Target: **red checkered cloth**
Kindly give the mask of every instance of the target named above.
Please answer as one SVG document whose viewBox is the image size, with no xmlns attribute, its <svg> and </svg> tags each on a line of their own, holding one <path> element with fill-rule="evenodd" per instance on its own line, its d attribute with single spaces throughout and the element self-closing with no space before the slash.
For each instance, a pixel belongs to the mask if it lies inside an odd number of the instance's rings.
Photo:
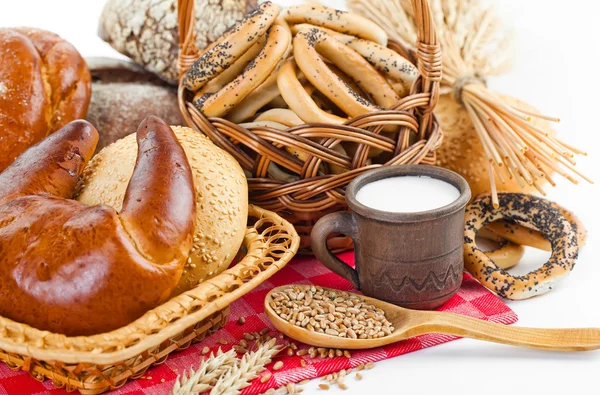
<svg viewBox="0 0 600 395">
<path fill-rule="evenodd" d="M 214 351 L 220 346 L 224 351 L 240 341 L 245 332 L 257 332 L 267 327 L 273 328 L 264 312 L 263 304 L 266 294 L 274 287 L 291 283 L 312 284 L 343 290 L 355 291 L 350 283 L 326 269 L 314 258 L 298 257 L 270 279 L 231 305 L 231 311 L 228 324 L 216 334 L 194 345 L 183 351 L 172 355 L 162 364 L 148 370 L 144 377 L 129 383 L 110 394 L 137 395 L 163 395 L 169 393 L 178 375 L 192 367 L 197 368 L 200 361 L 201 351 L 206 345 Z M 284 363 L 284 368 L 273 372 L 271 363 L 263 374 L 272 373 L 271 378 L 263 384 L 258 379 L 242 391 L 243 395 L 262 393 L 268 389 L 280 387 L 290 383 L 319 377 L 368 362 L 375 362 L 451 341 L 458 338 L 446 335 L 434 334 L 421 336 L 380 348 L 360 351 L 352 351 L 352 357 L 314 358 L 307 356 L 284 356 L 277 358 Z M 517 321 L 517 315 L 497 297 L 488 291 L 469 275 L 465 273 L 462 285 L 458 293 L 439 310 L 446 311 L 504 324 L 511 324 Z M 31 378 L 27 372 L 14 372 L 4 365 L 0 363 L 0 394 L 18 395 L 39 394 L 67 394 L 64 390 L 54 388 L 50 380 L 41 383 Z M 348 263 L 353 264 L 353 252 L 346 252 L 339 257 Z M 240 317 L 245 317 L 245 323 L 242 327 L 236 323 Z M 303 368 L 299 362 L 303 359 L 308 363 Z M 229 343 L 223 346 L 219 342 L 221 338 Z M 308 348 L 308 346 L 297 343 L 299 348 Z"/>
</svg>

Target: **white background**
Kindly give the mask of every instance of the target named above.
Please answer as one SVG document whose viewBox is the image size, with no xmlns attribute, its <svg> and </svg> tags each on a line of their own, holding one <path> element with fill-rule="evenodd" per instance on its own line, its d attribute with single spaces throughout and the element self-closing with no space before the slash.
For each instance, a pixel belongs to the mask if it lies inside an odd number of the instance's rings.
<svg viewBox="0 0 600 395">
<path fill-rule="evenodd" d="M 557 130 L 562 139 L 589 152 L 589 157 L 579 159 L 578 168 L 599 182 L 600 163 L 599 134 L 600 105 L 598 76 L 600 64 L 600 25 L 597 1 L 592 0 L 498 0 L 496 6 L 517 32 L 518 48 L 514 60 L 514 69 L 505 76 L 491 79 L 490 87 L 525 100 L 547 113 L 562 118 Z M 600 352 L 562 354 L 515 348 L 464 339 L 378 363 L 374 369 L 365 373 L 362 382 L 347 379 L 350 388 L 345 394 L 404 394 L 408 395 L 441 393 L 448 394 L 600 394 Z M 599 190 L 597 185 L 573 185 L 560 179 L 559 187 L 550 191 L 549 197 L 576 212 L 589 229 L 589 241 L 571 275 L 551 293 L 534 299 L 508 303 L 521 317 L 517 325 L 543 327 L 567 327 L 600 326 L 599 285 L 600 281 Z M 15 26 L 20 25 L 44 28 L 59 34 L 76 46 L 84 56 L 119 56 L 96 36 L 96 25 L 104 0 L 1 0 L 0 5 L 0 26 Z M 529 251 L 526 259 L 514 272 L 524 273 L 543 263 L 547 255 Z M 304 386 L 306 393 L 324 393 L 316 387 L 319 380 Z M 343 0 L 328 3 L 340 7 Z M 292 1 L 278 0 L 284 5 Z"/>
</svg>

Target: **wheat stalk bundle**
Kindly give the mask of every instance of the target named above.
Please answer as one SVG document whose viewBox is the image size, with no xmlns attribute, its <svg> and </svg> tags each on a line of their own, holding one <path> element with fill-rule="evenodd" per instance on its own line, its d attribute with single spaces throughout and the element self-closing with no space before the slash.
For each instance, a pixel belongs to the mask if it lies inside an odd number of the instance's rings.
<svg viewBox="0 0 600 395">
<path fill-rule="evenodd" d="M 487 158 L 487 167 L 494 206 L 498 204 L 496 179 L 504 184 L 507 179 L 516 181 L 521 188 L 533 187 L 545 196 L 542 184 L 546 181 L 556 186 L 550 175 L 554 172 L 577 184 L 579 178 L 593 182 L 575 168 L 575 156 L 586 153 L 560 140 L 553 134 L 533 124 L 531 119 L 536 118 L 559 123 L 559 118 L 547 116 L 487 89 L 486 78 L 506 71 L 510 67 L 512 37 L 494 10 L 483 0 L 430 0 L 432 15 L 443 52 L 442 94 L 451 93 L 454 99 L 464 106 L 469 115 Z M 348 8 L 374 21 L 384 28 L 390 37 L 411 47 L 415 47 L 416 33 L 411 2 L 407 0 L 348 0 Z"/>
<path fill-rule="evenodd" d="M 170 395 L 191 395 L 203 393 L 211 390 L 220 377 L 238 363 L 235 350 L 232 349 L 225 353 L 219 348 L 216 354 L 211 353 L 209 357 L 203 361 L 197 370 L 190 368 L 188 378 L 188 372 L 186 371 L 180 376 L 178 376 Z"/>
</svg>

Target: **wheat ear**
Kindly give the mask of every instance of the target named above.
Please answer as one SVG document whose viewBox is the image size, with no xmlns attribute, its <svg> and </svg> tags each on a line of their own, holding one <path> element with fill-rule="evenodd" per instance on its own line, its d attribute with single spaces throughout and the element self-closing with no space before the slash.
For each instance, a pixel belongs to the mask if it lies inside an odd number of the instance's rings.
<svg viewBox="0 0 600 395">
<path fill-rule="evenodd" d="M 239 394 L 240 390 L 250 385 L 250 382 L 256 378 L 260 372 L 264 370 L 264 366 L 271 362 L 271 359 L 280 351 L 280 347 L 276 345 L 276 339 L 272 339 L 260 345 L 259 345 L 256 351 L 244 354 L 239 363 L 231 368 L 222 376 L 219 379 L 210 392 L 211 395 L 228 395 Z"/>
<path fill-rule="evenodd" d="M 190 367 L 189 376 L 185 371 L 182 376 L 178 376 L 170 395 L 197 395 L 201 393 L 209 391 L 219 378 L 237 364 L 236 352 L 232 349 L 225 353 L 219 348 L 216 355 L 211 353 L 209 357 L 203 361 L 196 372 Z"/>
</svg>

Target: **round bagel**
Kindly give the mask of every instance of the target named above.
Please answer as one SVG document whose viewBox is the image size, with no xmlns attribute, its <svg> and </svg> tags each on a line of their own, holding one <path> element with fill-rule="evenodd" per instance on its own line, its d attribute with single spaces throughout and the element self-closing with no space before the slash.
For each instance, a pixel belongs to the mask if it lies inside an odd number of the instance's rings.
<svg viewBox="0 0 600 395">
<path fill-rule="evenodd" d="M 322 93 L 350 117 L 354 117 L 377 110 L 381 107 L 388 108 L 395 104 L 399 98 L 390 84 L 374 67 L 355 51 L 321 30 L 315 28 L 308 31 L 301 31 L 293 38 L 293 45 L 294 57 L 298 66 L 308 80 Z M 372 97 L 376 105 L 366 100 L 348 86 L 331 70 L 326 66 L 321 54 L 346 74 L 354 79 L 360 87 Z"/>
<path fill-rule="evenodd" d="M 489 240 L 498 244 L 498 248 L 485 252 L 486 255 L 500 268 L 505 270 L 516 266 L 522 258 L 525 252 L 525 247 L 522 245 L 514 243 L 503 238 L 490 231 L 486 228 L 482 228 L 477 234 L 477 237 Z"/>
<path fill-rule="evenodd" d="M 497 221 L 487 225 L 485 228 L 505 239 L 523 245 L 529 246 L 551 252 L 552 248 L 549 242 L 542 233 L 536 230 L 518 223 L 503 221 Z M 587 230 L 579 218 L 572 212 L 554 202 L 548 202 L 551 206 L 559 211 L 570 223 L 572 228 L 577 234 L 578 243 L 580 248 L 586 244 L 587 240 Z"/>
<path fill-rule="evenodd" d="M 409 91 L 420 74 L 416 66 L 396 52 L 388 48 L 373 42 L 366 40 L 358 39 L 354 38 L 345 44 L 357 52 L 380 72 L 386 75 L 394 80 L 402 82 L 405 89 Z"/>
<path fill-rule="evenodd" d="M 290 33 L 284 28 L 278 25 L 275 25 L 268 29 L 266 42 L 259 54 L 252 60 L 242 73 L 220 90 L 214 93 L 207 93 L 201 96 L 194 101 L 194 105 L 203 112 L 206 117 L 220 117 L 226 114 L 246 97 L 250 94 L 266 80 L 286 56 L 289 49 L 290 49 L 291 37 Z"/>
<path fill-rule="evenodd" d="M 522 246 L 505 240 L 500 243 L 499 248 L 494 250 L 488 251 L 485 253 L 487 257 L 491 259 L 499 268 L 506 270 L 511 268 L 517 265 L 522 258 L 525 252 L 525 248 Z"/>
<path fill-rule="evenodd" d="M 236 24 L 231 28 L 216 41 L 208 47 L 201 57 L 195 62 L 185 74 L 182 81 L 184 86 L 189 90 L 195 91 L 203 87 L 207 82 L 220 74 L 229 67 L 249 49 L 264 35 L 274 22 L 278 16 L 280 8 L 275 4 L 270 2 L 266 2 L 261 4 L 258 8 Z"/>
<path fill-rule="evenodd" d="M 333 63 L 327 62 L 327 67 L 349 87 L 363 98 L 369 102 L 373 102 L 373 98 L 358 85 L 355 80 L 346 74 Z"/>
<path fill-rule="evenodd" d="M 227 115 L 227 119 L 235 123 L 240 123 L 245 121 L 254 116 L 258 111 L 280 95 L 279 89 L 277 83 L 277 77 L 278 73 L 272 73 L 259 87 L 249 94 L 232 109 Z"/>
<path fill-rule="evenodd" d="M 314 25 L 331 29 L 335 31 L 342 32 L 364 39 L 376 42 L 384 46 L 387 46 L 388 37 L 384 30 L 375 23 L 370 20 L 355 14 L 333 9 L 318 5 L 312 4 L 305 4 L 296 6 L 290 7 L 282 11 L 283 18 L 290 24 L 297 24 L 308 23 Z"/>
<path fill-rule="evenodd" d="M 401 82 L 402 86 L 401 91 L 406 94 L 420 75 L 417 67 L 409 61 L 396 52 L 375 42 L 358 38 L 353 36 L 322 27 L 316 27 L 316 28 L 325 32 L 357 52 L 380 72 L 394 80 Z M 313 29 L 315 26 L 310 24 L 298 24 L 291 27 L 291 31 L 295 35 L 302 31 Z"/>
<path fill-rule="evenodd" d="M 206 83 L 203 87 L 196 92 L 194 99 L 195 101 L 205 94 L 216 93 L 236 78 L 260 52 L 264 47 L 266 40 L 266 36 L 261 36 L 255 44 L 250 47 L 247 51 L 220 74 Z"/>
<path fill-rule="evenodd" d="M 294 36 L 300 32 L 310 30 L 316 28 L 325 32 L 329 34 L 335 38 L 339 41 L 345 44 L 351 41 L 357 37 L 351 35 L 342 33 L 338 31 L 308 23 L 301 23 L 295 24 L 290 26 L 290 31 Z"/>
<path fill-rule="evenodd" d="M 276 122 L 283 125 L 287 127 L 291 127 L 298 126 L 305 123 L 300 119 L 296 113 L 289 109 L 274 108 L 266 111 L 259 115 L 254 121 L 256 122 L 265 121 L 269 121 Z"/>
<path fill-rule="evenodd" d="M 281 95 L 291 110 L 295 113 L 306 123 L 320 123 L 343 124 L 347 119 L 325 112 L 320 108 L 306 91 L 304 87 L 299 80 L 297 76 L 297 66 L 294 59 L 288 59 L 283 64 L 277 75 L 277 83 L 279 91 Z"/>
<path fill-rule="evenodd" d="M 551 245 L 541 232 L 526 226 L 503 220 L 499 220 L 489 224 L 480 231 L 493 236 L 502 238 L 521 245 L 527 246 L 546 251 L 551 251 L 552 249 Z"/>
<path fill-rule="evenodd" d="M 465 268 L 485 286 L 504 298 L 517 300 L 524 299 L 543 294 L 552 289 L 558 281 L 567 276 L 573 268 L 580 248 L 576 231 L 572 229 L 570 222 L 554 207 L 546 200 L 529 195 L 512 193 L 499 193 L 499 208 L 494 208 L 489 195 L 480 196 L 467 207 L 465 219 Z M 523 276 L 514 276 L 499 267 L 476 246 L 475 239 L 477 233 L 484 225 L 503 218 L 529 224 L 542 232 L 552 245 L 552 254 L 548 262 L 537 270 Z"/>
<path fill-rule="evenodd" d="M 191 166 L 194 185 L 197 210 L 195 218 L 195 230 L 192 247 L 187 259 L 183 274 L 171 295 L 176 295 L 194 287 L 200 282 L 215 276 L 227 268 L 237 253 L 243 240 L 247 221 L 248 199 L 247 184 L 243 171 L 235 159 L 212 143 L 208 138 L 187 127 L 172 126 L 175 136 L 183 148 Z M 120 212 L 122 206 L 128 181 L 131 177 L 133 171 L 137 149 L 135 142 L 135 135 L 130 135 L 106 147 L 93 157 L 80 180 L 76 200 L 89 205 L 106 204 Z"/>
</svg>

